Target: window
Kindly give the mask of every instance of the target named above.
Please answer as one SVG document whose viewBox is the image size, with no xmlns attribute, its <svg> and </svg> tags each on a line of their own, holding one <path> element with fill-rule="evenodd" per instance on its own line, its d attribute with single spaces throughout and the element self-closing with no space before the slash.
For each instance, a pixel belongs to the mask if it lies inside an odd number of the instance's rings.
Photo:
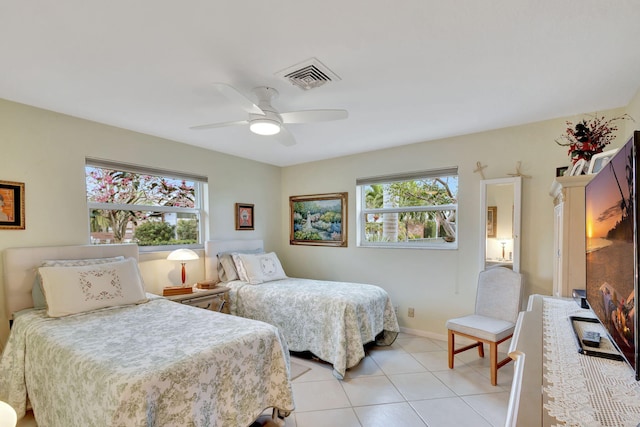
<svg viewBox="0 0 640 427">
<path fill-rule="evenodd" d="M 443 169 L 389 176 L 357 179 L 358 246 L 405 247 L 416 247 L 457 249 L 457 200 L 458 182 L 457 167 Z"/>
<path fill-rule="evenodd" d="M 202 200 L 207 178 L 183 173 L 166 171 L 94 159 L 87 159 L 85 169 L 88 213 L 90 222 L 90 244 L 121 243 L 136 242 L 143 250 L 154 250 L 177 246 L 186 247 L 203 247 Z"/>
</svg>

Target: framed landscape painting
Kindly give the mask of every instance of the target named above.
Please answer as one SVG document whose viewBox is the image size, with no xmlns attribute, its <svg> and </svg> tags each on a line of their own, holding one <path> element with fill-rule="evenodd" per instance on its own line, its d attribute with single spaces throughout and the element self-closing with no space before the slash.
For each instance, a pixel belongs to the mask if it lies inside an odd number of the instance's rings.
<svg viewBox="0 0 640 427">
<path fill-rule="evenodd" d="M 290 245 L 305 245 L 324 246 L 347 247 L 347 192 L 333 193 L 290 197 Z"/>
</svg>

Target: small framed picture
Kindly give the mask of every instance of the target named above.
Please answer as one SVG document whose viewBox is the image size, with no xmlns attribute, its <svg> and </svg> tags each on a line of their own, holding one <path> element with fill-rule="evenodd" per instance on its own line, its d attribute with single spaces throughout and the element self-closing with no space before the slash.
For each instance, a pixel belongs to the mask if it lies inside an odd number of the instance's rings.
<svg viewBox="0 0 640 427">
<path fill-rule="evenodd" d="M 236 212 L 235 220 L 236 230 L 254 230 L 254 204 L 235 203 L 235 214 Z"/>
<path fill-rule="evenodd" d="M 596 174 L 610 161 L 613 156 L 617 153 L 618 149 L 613 149 L 615 150 L 611 150 L 593 155 L 591 159 L 587 173 L 590 174 Z"/>
<path fill-rule="evenodd" d="M 497 235 L 497 206 L 488 206 L 487 209 L 487 238 L 495 238 Z"/>
<path fill-rule="evenodd" d="M 25 229 L 25 183 L 6 181 L 0 181 L 0 229 Z"/>
<path fill-rule="evenodd" d="M 569 166 L 564 166 L 564 167 L 560 167 L 556 168 L 556 177 L 561 177 L 567 174 Z"/>
</svg>

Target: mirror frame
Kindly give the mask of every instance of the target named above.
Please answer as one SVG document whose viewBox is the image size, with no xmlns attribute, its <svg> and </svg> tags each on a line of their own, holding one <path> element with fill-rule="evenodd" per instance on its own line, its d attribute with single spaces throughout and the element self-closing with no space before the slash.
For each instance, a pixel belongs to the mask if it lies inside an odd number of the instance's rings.
<svg viewBox="0 0 640 427">
<path fill-rule="evenodd" d="M 514 272 L 519 272 L 520 268 L 520 250 L 521 218 L 521 205 L 522 177 L 515 177 L 480 180 L 480 201 L 481 209 L 480 218 L 481 222 L 480 229 L 480 271 L 486 270 L 486 240 L 487 231 L 486 227 L 487 221 L 487 187 L 490 185 L 501 184 L 499 185 L 513 184 L 513 241 L 513 265 L 512 267 Z"/>
</svg>

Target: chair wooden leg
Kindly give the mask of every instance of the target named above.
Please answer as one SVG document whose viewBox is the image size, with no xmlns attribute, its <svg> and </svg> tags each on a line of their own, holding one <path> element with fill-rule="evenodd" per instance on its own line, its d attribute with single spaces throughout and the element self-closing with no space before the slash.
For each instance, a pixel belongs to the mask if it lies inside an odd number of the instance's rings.
<svg viewBox="0 0 640 427">
<path fill-rule="evenodd" d="M 497 386 L 497 372 L 498 368 L 497 355 L 497 342 L 490 342 L 490 356 L 491 378 L 491 382 L 493 386 Z"/>
<path fill-rule="evenodd" d="M 478 353 L 479 357 L 484 358 L 484 349 L 482 341 L 477 343 L 478 347 Z"/>
<path fill-rule="evenodd" d="M 454 345 L 455 347 L 454 340 L 455 342 L 454 334 L 452 330 L 448 330 L 448 365 L 450 369 L 453 369 L 454 365 Z"/>
</svg>

